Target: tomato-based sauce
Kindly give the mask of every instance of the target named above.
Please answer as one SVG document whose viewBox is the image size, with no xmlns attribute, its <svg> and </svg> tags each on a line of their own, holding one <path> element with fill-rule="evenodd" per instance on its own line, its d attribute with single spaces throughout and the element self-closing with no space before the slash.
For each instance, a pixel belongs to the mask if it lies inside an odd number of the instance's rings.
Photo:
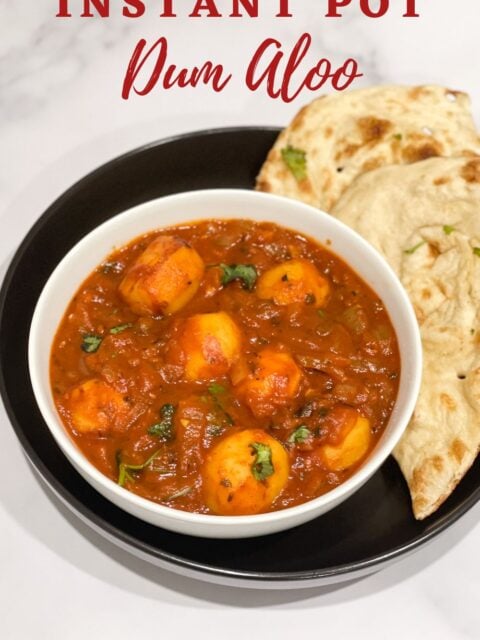
<svg viewBox="0 0 480 640">
<path fill-rule="evenodd" d="M 365 461 L 383 432 L 395 403 L 400 375 L 400 359 L 395 333 L 381 300 L 343 261 L 317 242 L 275 224 L 238 220 L 210 220 L 153 232 L 114 252 L 86 279 L 71 301 L 56 335 L 51 353 L 51 383 L 56 405 L 67 430 L 83 454 L 104 474 L 133 493 L 170 507 L 207 514 L 238 515 L 277 510 L 303 503 L 328 491 L 347 479 Z"/>
</svg>

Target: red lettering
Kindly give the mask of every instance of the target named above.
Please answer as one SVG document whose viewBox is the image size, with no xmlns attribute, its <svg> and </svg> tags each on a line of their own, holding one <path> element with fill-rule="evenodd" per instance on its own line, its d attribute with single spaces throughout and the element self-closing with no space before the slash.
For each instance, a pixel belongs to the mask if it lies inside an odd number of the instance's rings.
<svg viewBox="0 0 480 640">
<path fill-rule="evenodd" d="M 176 17 L 176 15 L 173 11 L 173 0 L 164 0 L 163 3 L 163 11 L 160 15 L 160 17 Z"/>
<path fill-rule="evenodd" d="M 332 80 L 332 87 L 338 91 L 343 91 L 350 87 L 354 80 L 363 76 L 364 74 L 360 72 L 358 62 L 352 58 L 348 58 L 340 68 L 334 73 Z M 342 77 L 345 77 L 345 82 L 341 84 Z"/>
<path fill-rule="evenodd" d="M 68 0 L 59 0 L 59 7 L 58 12 L 55 17 L 71 17 L 72 15 L 68 10 Z"/>
<path fill-rule="evenodd" d="M 273 38 L 268 38 L 261 44 L 255 53 L 248 67 L 246 74 L 246 83 L 248 88 L 252 91 L 256 91 L 266 79 L 267 85 L 267 94 L 273 98 L 279 98 L 280 92 L 275 90 L 275 78 L 278 66 L 283 57 L 283 53 L 280 51 L 277 52 L 263 73 L 256 79 L 257 68 L 267 50 L 273 45 L 278 49 L 281 49 L 281 43 L 277 40 Z"/>
<path fill-rule="evenodd" d="M 209 11 L 206 17 L 210 18 L 214 17 L 217 18 L 221 16 L 216 7 L 214 0 L 197 0 L 197 1 L 193 10 L 189 17 L 202 17 L 200 14 L 201 11 Z"/>
<path fill-rule="evenodd" d="M 209 60 L 201 68 L 195 67 L 190 71 L 184 68 L 175 75 L 176 71 L 175 65 L 170 65 L 164 75 L 163 84 L 163 88 L 170 89 L 176 85 L 180 88 L 185 88 L 189 86 L 196 87 L 201 81 L 205 84 L 212 83 L 212 87 L 215 92 L 221 92 L 231 79 L 231 75 L 223 78 L 223 65 L 214 65 Z"/>
<path fill-rule="evenodd" d="M 318 91 L 327 81 L 331 76 L 331 64 L 329 60 L 322 58 L 318 63 L 312 70 L 310 70 L 305 79 L 303 85 L 313 91 Z M 317 77 L 321 80 L 315 85 L 315 79 Z"/>
<path fill-rule="evenodd" d="M 258 17 L 258 0 L 233 0 L 233 5 L 232 12 L 229 17 L 243 17 L 240 8 L 240 4 L 250 17 Z"/>
<path fill-rule="evenodd" d="M 349 87 L 355 79 L 364 76 L 359 71 L 357 60 L 349 58 L 337 69 L 333 70 L 331 61 L 325 58 L 320 59 L 314 67 L 307 72 L 303 79 L 297 82 L 297 88 L 294 87 L 294 75 L 298 75 L 298 69 L 310 48 L 312 43 L 312 36 L 306 32 L 300 38 L 294 47 L 286 63 L 285 70 L 281 76 L 278 68 L 285 54 L 281 50 L 281 43 L 273 38 L 268 39 L 261 43 L 251 60 L 246 73 L 245 79 L 247 87 L 252 91 L 258 90 L 262 84 L 266 84 L 266 94 L 273 99 L 281 98 L 286 103 L 292 102 L 304 89 L 311 91 L 317 91 L 329 81 L 335 90 L 342 91 Z M 258 74 L 258 69 L 263 57 L 268 53 L 272 46 L 277 50 L 264 71 Z"/>
<path fill-rule="evenodd" d="M 407 0 L 407 4 L 406 13 L 403 14 L 403 17 L 419 17 L 419 13 L 416 12 L 416 0 Z"/>
<path fill-rule="evenodd" d="M 83 4 L 84 8 L 83 12 L 80 17 L 95 17 L 91 10 L 91 6 L 92 4 L 97 13 L 100 17 L 105 18 L 109 17 L 109 0 L 84 0 Z"/>
<path fill-rule="evenodd" d="M 141 17 L 145 12 L 145 7 L 144 3 L 140 0 L 124 0 L 124 3 L 128 5 L 133 8 L 133 10 L 126 7 L 123 8 L 123 16 L 131 18 Z"/>
<path fill-rule="evenodd" d="M 289 93 L 290 80 L 293 75 L 305 57 L 312 43 L 312 38 L 310 34 L 304 33 L 300 38 L 294 47 L 286 65 L 284 80 L 282 84 L 281 93 L 282 100 L 285 102 L 291 102 L 297 97 L 303 88 L 303 83 L 291 96 Z"/>
<path fill-rule="evenodd" d="M 328 0 L 328 10 L 324 17 L 337 18 L 343 15 L 337 11 L 338 8 L 347 6 L 351 4 L 351 0 Z"/>
<path fill-rule="evenodd" d="M 380 3 L 377 11 L 373 11 L 370 7 L 371 0 L 360 0 L 360 7 L 362 12 L 368 17 L 375 18 L 379 18 L 385 15 L 389 8 L 389 0 L 376 0 Z"/>
<path fill-rule="evenodd" d="M 146 95 L 151 91 L 157 82 L 166 60 L 167 52 L 167 38 L 161 37 L 148 51 L 140 61 L 141 56 L 147 43 L 145 39 L 141 39 L 138 43 L 134 51 L 131 59 L 129 63 L 123 85 L 122 96 L 123 99 L 128 99 L 132 88 L 139 95 Z M 146 84 L 143 90 L 138 90 L 133 86 L 136 79 L 141 70 L 148 59 L 158 47 L 158 55 L 156 63 L 149 80 Z"/>
<path fill-rule="evenodd" d="M 292 17 L 293 15 L 289 10 L 289 0 L 279 0 L 279 11 L 276 15 L 276 17 Z"/>
<path fill-rule="evenodd" d="M 138 95 L 144 96 L 154 88 L 163 74 L 162 85 L 165 90 L 177 86 L 182 89 L 189 86 L 195 87 L 202 81 L 205 85 L 210 84 L 212 89 L 216 92 L 221 92 L 230 81 L 232 76 L 230 75 L 224 77 L 224 69 L 222 65 L 214 65 L 211 61 L 207 61 L 201 68 L 195 67 L 191 70 L 184 68 L 179 69 L 173 64 L 167 65 L 168 43 L 165 37 L 160 37 L 145 54 L 146 40 L 142 39 L 138 42 L 128 66 L 123 85 L 122 98 L 127 100 L 132 90 Z M 146 62 L 157 50 L 157 57 L 152 71 L 143 88 L 136 88 L 135 83 Z"/>
</svg>

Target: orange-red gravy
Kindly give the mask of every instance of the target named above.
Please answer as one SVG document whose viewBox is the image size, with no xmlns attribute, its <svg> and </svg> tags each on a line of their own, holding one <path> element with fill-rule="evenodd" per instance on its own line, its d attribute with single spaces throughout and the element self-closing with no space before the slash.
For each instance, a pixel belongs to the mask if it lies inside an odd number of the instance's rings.
<svg viewBox="0 0 480 640">
<path fill-rule="evenodd" d="M 262 510 L 277 510 L 303 503 L 332 489 L 352 474 L 375 445 L 389 418 L 397 395 L 400 371 L 400 359 L 395 333 L 381 300 L 346 264 L 327 249 L 308 238 L 274 224 L 239 220 L 223 221 L 209 220 L 150 233 L 111 254 L 84 282 L 69 305 L 55 337 L 51 354 L 51 383 L 56 405 L 67 430 L 86 457 L 112 481 L 119 481 L 120 463 L 142 465 L 156 452 L 154 460 L 143 470 L 130 469 L 123 481 L 125 488 L 149 499 L 175 508 L 202 513 L 212 513 L 205 501 L 202 477 L 205 458 L 215 445 L 233 433 L 249 429 L 262 429 L 282 444 L 289 456 L 288 482 L 273 502 Z M 293 399 L 263 410 L 245 402 L 245 394 L 231 383 L 232 370 L 214 380 L 186 381 L 175 353 L 179 332 L 187 319 L 196 314 L 226 311 L 241 331 L 243 367 L 253 372 L 260 352 L 271 349 L 291 354 L 301 373 L 301 381 Z M 146 247 L 159 235 L 179 237 L 193 247 L 207 265 L 199 289 L 186 305 L 171 315 L 140 316 L 133 312 L 117 290 L 125 275 Z M 274 266 L 293 260 L 308 260 L 330 284 L 328 300 L 319 308 L 309 294 L 300 302 L 281 304 L 257 296 L 258 281 L 250 292 L 237 280 L 222 287 L 220 264 L 253 264 L 259 277 Z M 80 433 L 71 417 L 71 401 L 74 389 L 89 379 L 103 382 L 116 391 L 124 409 L 121 428 Z M 367 455 L 347 469 L 333 470 L 325 464 L 322 447 L 337 445 L 346 415 L 353 410 L 370 421 L 371 441 Z M 161 409 L 166 405 L 174 408 L 169 436 L 148 433 L 152 425 L 162 423 Z M 83 351 L 85 336 L 94 336 L 98 343 L 95 353 Z M 292 442 L 294 432 L 301 435 Z"/>
</svg>

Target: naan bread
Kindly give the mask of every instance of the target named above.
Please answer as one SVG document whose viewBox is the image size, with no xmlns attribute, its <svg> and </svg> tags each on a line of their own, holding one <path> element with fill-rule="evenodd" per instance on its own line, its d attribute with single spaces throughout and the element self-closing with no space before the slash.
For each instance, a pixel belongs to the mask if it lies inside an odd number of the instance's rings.
<svg viewBox="0 0 480 640">
<path fill-rule="evenodd" d="M 406 166 L 387 167 L 359 176 L 333 209 L 332 214 L 356 230 L 381 252 L 397 272 L 411 299 L 420 325 L 424 357 L 423 380 L 417 405 L 411 421 L 394 454 L 409 485 L 415 517 L 421 520 L 435 511 L 450 494 L 474 461 L 480 447 L 480 159 L 462 158 L 437 158 Z"/>
<path fill-rule="evenodd" d="M 404 87 L 400 86 L 382 86 L 321 97 L 302 109 L 287 128 L 281 133 L 265 162 L 257 179 L 257 189 L 263 191 L 298 199 L 327 211 L 331 209 L 345 190 L 359 174 L 392 164 L 407 164 L 438 156 L 464 156 L 480 154 L 480 142 L 471 116 L 469 96 L 437 86 Z"/>
</svg>

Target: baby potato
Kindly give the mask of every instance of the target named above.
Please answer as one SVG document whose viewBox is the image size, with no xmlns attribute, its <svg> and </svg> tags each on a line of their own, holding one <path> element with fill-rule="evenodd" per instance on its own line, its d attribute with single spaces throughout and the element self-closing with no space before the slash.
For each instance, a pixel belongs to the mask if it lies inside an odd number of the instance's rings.
<svg viewBox="0 0 480 640">
<path fill-rule="evenodd" d="M 298 393 L 302 376 L 301 371 L 293 358 L 289 353 L 267 347 L 258 353 L 250 368 L 246 365 L 236 367 L 231 380 L 235 383 L 238 394 L 246 403 L 255 415 L 259 417 L 271 414 L 278 406 L 287 406 Z"/>
<path fill-rule="evenodd" d="M 238 359 L 241 353 L 242 337 L 240 330 L 228 314 L 222 311 L 214 313 L 198 314 L 186 319 L 182 325 L 179 336 L 169 350 L 169 358 L 172 363 L 183 362 L 184 370 L 184 377 L 189 381 L 214 379 L 227 374 L 231 367 Z"/>
<path fill-rule="evenodd" d="M 132 310 L 139 315 L 171 315 L 187 304 L 197 291 L 203 276 L 205 268 L 203 261 L 197 252 L 182 239 L 174 236 L 158 236 L 145 250 L 126 274 L 119 286 L 119 291 Z"/>
<path fill-rule="evenodd" d="M 365 455 L 369 449 L 372 437 L 369 420 L 352 409 L 345 408 L 349 415 L 346 415 L 346 420 L 344 425 L 340 430 L 338 435 L 339 443 L 334 445 L 326 444 L 319 448 L 319 454 L 322 461 L 329 470 L 334 471 L 340 471 L 346 469 L 361 460 Z"/>
<path fill-rule="evenodd" d="M 223 439 L 208 454 L 203 469 L 203 487 L 206 504 L 215 513 L 221 515 L 242 515 L 255 514 L 267 510 L 286 484 L 289 476 L 289 462 L 287 453 L 280 443 L 261 429 L 250 429 L 235 433 Z"/>
<path fill-rule="evenodd" d="M 65 393 L 66 404 L 68 408 L 70 420 L 73 428 L 80 433 L 89 433 L 96 432 L 103 433 L 120 429 L 124 427 L 128 417 L 129 409 L 121 394 L 108 384 L 98 379 L 90 379 L 78 385 L 72 391 Z"/>
<path fill-rule="evenodd" d="M 261 299 L 273 300 L 278 305 L 285 305 L 304 302 L 318 308 L 324 306 L 328 300 L 331 288 L 328 280 L 320 274 L 316 267 L 309 260 L 297 259 L 284 262 L 268 270 L 261 275 L 257 283 L 256 292 Z"/>
</svg>

